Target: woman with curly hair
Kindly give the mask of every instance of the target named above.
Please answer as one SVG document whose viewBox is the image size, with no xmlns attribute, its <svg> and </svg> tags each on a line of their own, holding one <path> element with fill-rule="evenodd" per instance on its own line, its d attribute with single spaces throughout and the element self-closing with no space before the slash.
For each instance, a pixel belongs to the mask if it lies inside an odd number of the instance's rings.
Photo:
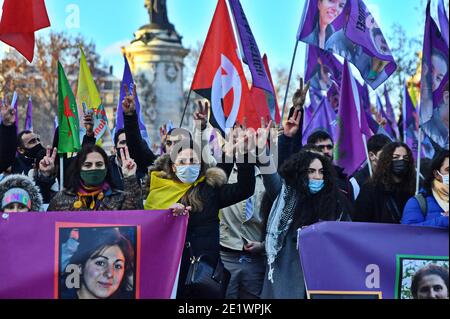
<svg viewBox="0 0 450 319">
<path fill-rule="evenodd" d="M 265 182 L 267 191 L 272 198 L 277 197 L 270 212 L 265 243 L 268 265 L 261 298 L 266 299 L 305 299 L 306 293 L 302 271 L 297 246 L 297 231 L 320 221 L 350 221 L 351 211 L 351 205 L 343 192 L 339 190 L 336 184 L 335 172 L 329 159 L 319 154 L 305 151 L 301 151 L 290 157 L 281 167 L 278 175 L 271 177 L 271 187 Z"/>
<path fill-rule="evenodd" d="M 352 221 L 363 222 L 386 223 L 399 224 L 401 220 L 403 211 L 407 201 L 415 194 L 415 183 L 416 173 L 414 161 L 412 153 L 410 149 L 405 143 L 398 142 L 388 144 L 384 147 L 380 156 L 376 171 L 370 180 L 363 186 L 355 204 L 355 214 Z"/>
</svg>

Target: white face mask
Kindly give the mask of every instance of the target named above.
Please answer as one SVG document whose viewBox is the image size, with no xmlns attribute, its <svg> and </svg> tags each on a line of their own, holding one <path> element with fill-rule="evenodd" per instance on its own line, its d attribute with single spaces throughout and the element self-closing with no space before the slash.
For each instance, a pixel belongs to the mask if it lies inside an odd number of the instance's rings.
<svg viewBox="0 0 450 319">
<path fill-rule="evenodd" d="M 189 165 L 181 166 L 176 167 L 176 174 L 180 181 L 186 184 L 193 184 L 198 178 L 200 174 L 201 169 L 201 165 L 197 164 L 193 165 Z"/>
<path fill-rule="evenodd" d="M 443 183 L 444 185 L 449 186 L 449 175 L 447 174 L 448 175 L 443 175 L 438 171 L 437 171 L 440 176 L 442 177 Z"/>
</svg>

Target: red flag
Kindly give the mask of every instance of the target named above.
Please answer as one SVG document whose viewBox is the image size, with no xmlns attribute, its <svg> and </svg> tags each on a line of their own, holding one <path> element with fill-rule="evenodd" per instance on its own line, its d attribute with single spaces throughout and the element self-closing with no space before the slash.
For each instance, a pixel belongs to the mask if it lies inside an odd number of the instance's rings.
<svg viewBox="0 0 450 319">
<path fill-rule="evenodd" d="M 224 132 L 233 127 L 236 121 L 243 123 L 245 117 L 248 127 L 259 128 L 260 122 L 251 100 L 249 87 L 245 77 L 241 61 L 238 56 L 238 48 L 231 21 L 225 0 L 219 0 L 198 64 L 192 85 L 192 90 L 211 101 L 211 107 L 212 115 L 210 120 L 212 125 L 220 129 Z"/>
<path fill-rule="evenodd" d="M 3 14 L 0 23 L 0 40 L 13 47 L 17 50 L 31 63 L 33 59 L 34 55 L 35 37 L 34 32 L 43 28 L 50 26 L 50 22 L 47 13 L 44 0 L 5 0 L 3 6 Z"/>
</svg>

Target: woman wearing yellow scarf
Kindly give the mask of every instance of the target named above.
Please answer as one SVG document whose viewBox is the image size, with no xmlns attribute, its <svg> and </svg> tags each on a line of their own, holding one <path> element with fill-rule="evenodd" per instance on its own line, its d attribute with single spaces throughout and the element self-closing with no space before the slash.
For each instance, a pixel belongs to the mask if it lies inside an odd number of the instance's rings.
<svg viewBox="0 0 450 319">
<path fill-rule="evenodd" d="M 417 196 L 409 200 L 405 207 L 402 220 L 402 224 L 429 226 L 449 229 L 449 150 L 437 152 L 432 162 L 430 173 L 425 182 L 424 187 Z"/>
<path fill-rule="evenodd" d="M 219 240 L 219 210 L 242 201 L 254 195 L 255 181 L 254 164 L 237 164 L 238 170 L 238 181 L 234 184 L 227 184 L 227 178 L 226 171 L 231 171 L 233 163 L 223 166 L 224 170 L 220 168 L 209 168 L 202 162 L 195 149 L 192 145 L 178 151 L 174 150 L 171 155 L 167 154 L 161 156 L 150 170 L 150 191 L 145 204 L 145 210 L 152 210 L 171 209 L 174 215 L 184 215 L 189 214 L 189 220 L 186 238 L 186 243 L 181 263 L 177 298 L 208 298 L 208 296 L 200 296 L 194 291 L 189 291 L 184 284 L 186 279 L 190 263 L 191 249 L 194 256 L 205 255 L 214 265 L 220 262 L 219 253 L 220 249 Z"/>
</svg>

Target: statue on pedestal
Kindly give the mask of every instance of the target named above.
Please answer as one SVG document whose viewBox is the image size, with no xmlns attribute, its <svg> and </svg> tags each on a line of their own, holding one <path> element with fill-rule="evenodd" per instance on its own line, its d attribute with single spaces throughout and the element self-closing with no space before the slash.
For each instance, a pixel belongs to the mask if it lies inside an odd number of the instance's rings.
<svg viewBox="0 0 450 319">
<path fill-rule="evenodd" d="M 172 30 L 174 29 L 173 25 L 169 22 L 168 17 L 167 11 L 166 0 L 145 0 L 145 6 L 148 12 L 151 24 L 152 25 L 157 25 L 161 29 Z"/>
</svg>

